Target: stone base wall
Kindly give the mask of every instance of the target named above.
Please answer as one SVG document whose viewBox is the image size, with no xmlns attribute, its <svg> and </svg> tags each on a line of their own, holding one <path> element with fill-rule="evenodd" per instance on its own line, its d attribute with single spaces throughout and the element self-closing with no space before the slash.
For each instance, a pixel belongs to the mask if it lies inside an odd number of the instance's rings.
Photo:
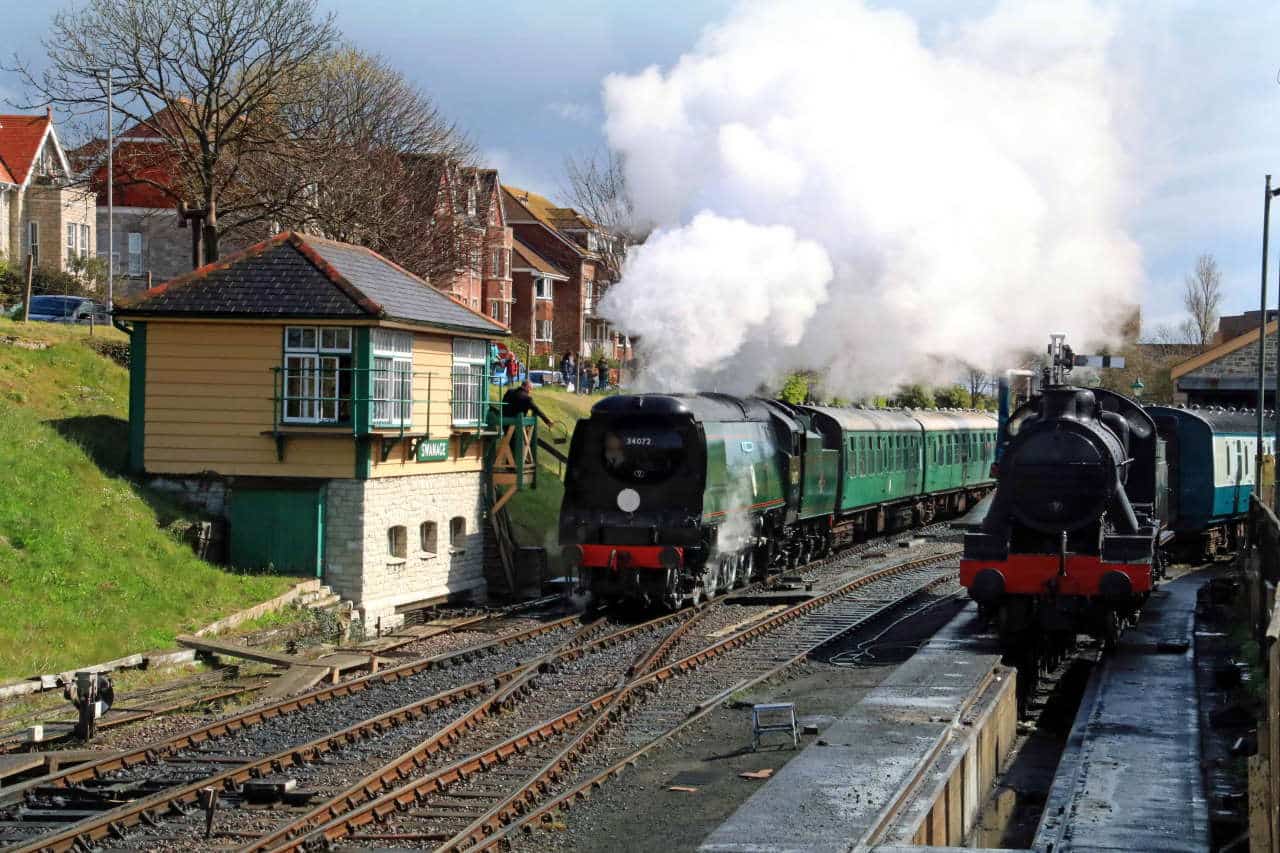
<svg viewBox="0 0 1280 853">
<path fill-rule="evenodd" d="M 355 602 L 368 626 L 380 620 L 383 630 L 403 622 L 395 607 L 439 596 L 468 592 L 477 598 L 485 598 L 484 545 L 486 536 L 480 476 L 473 472 L 406 476 L 366 480 L 330 480 L 326 487 L 326 534 L 324 564 L 324 581 L 340 595 Z M 404 558 L 391 553 L 391 529 L 403 525 L 406 548 Z M 451 545 L 450 532 L 455 519 L 461 519 L 462 535 Z M 434 524 L 434 542 L 423 542 L 423 524 Z"/>
</svg>

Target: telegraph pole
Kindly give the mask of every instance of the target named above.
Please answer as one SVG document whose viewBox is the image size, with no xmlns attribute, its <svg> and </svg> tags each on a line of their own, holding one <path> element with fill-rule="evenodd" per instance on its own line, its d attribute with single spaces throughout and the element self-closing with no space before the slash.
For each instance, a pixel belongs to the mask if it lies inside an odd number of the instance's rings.
<svg viewBox="0 0 1280 853">
<path fill-rule="evenodd" d="M 113 185 L 114 179 L 113 158 L 113 70 L 109 66 L 107 73 L 107 171 L 108 242 L 107 255 L 108 273 L 107 277 L 108 291 L 107 308 L 110 313 L 114 313 L 114 230 Z"/>
</svg>

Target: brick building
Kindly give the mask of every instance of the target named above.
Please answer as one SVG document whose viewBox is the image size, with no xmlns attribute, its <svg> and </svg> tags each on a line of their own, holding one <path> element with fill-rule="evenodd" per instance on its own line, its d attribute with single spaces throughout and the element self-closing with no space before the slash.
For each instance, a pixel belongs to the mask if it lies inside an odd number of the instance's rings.
<svg viewBox="0 0 1280 853">
<path fill-rule="evenodd" d="M 66 272 L 74 269 L 74 260 L 95 256 L 97 248 L 94 220 L 95 201 L 92 191 L 77 181 L 56 133 L 51 113 L 47 111 L 44 115 L 0 115 L 0 256 L 22 263 L 30 255 L 40 267 Z"/>
<path fill-rule="evenodd" d="M 554 331 L 557 289 L 569 281 L 568 275 L 518 239 L 513 242 L 512 269 L 512 335 L 529 343 L 534 366 L 557 366 L 559 355 L 565 351 L 565 347 L 558 347 Z"/>
<path fill-rule="evenodd" d="M 1258 391 L 1259 331 L 1256 326 L 1174 366 L 1171 371 L 1178 401 L 1190 404 L 1253 407 L 1257 405 Z M 1266 404 L 1269 409 L 1275 406 L 1274 388 L 1277 359 L 1277 320 L 1272 320 L 1267 324 L 1266 381 Z M 1255 323 L 1259 312 L 1251 312 Z"/>
<path fill-rule="evenodd" d="M 502 200 L 506 221 L 521 244 L 567 278 L 555 288 L 552 339 L 552 349 L 559 354 L 569 350 L 580 356 L 589 356 L 597 349 L 608 357 L 628 362 L 631 358 L 630 340 L 615 330 L 598 312 L 599 301 L 609 284 L 617 278 L 617 270 L 611 268 L 609 260 L 615 253 L 608 252 L 605 243 L 613 238 L 571 208 L 557 207 L 544 197 L 515 187 L 503 186 Z"/>
<path fill-rule="evenodd" d="M 131 326 L 129 465 L 187 497 L 195 496 L 229 521 L 232 564 L 319 575 L 341 596 L 355 602 L 366 620 L 393 626 L 407 610 L 445 599 L 486 594 L 485 553 L 490 536 L 486 515 L 486 451 L 495 440 L 487 374 L 490 343 L 507 335 L 505 329 L 368 249 L 290 231 L 117 304 L 116 317 Z"/>
<path fill-rule="evenodd" d="M 405 158 L 414 177 L 413 184 L 423 196 L 413 201 L 415 208 L 422 210 L 424 245 L 432 271 L 418 270 L 439 290 L 504 326 L 511 323 L 511 258 L 512 236 L 500 198 L 500 184 L 496 170 L 465 167 L 450 159 L 432 155 L 413 155 Z M 393 258 L 412 267 L 409 259 Z M 451 273 L 440 268 L 452 266 Z"/>
<path fill-rule="evenodd" d="M 103 140 L 90 142 L 72 154 L 88 170 L 90 186 L 97 196 L 96 231 L 102 257 L 106 260 L 109 251 L 114 273 L 115 292 L 119 295 L 133 295 L 145 289 L 148 281 L 159 283 L 191 271 L 200 261 L 193 256 L 193 228 L 180 226 L 177 210 L 179 192 L 175 189 L 177 160 L 152 125 L 166 121 L 165 110 L 145 121 L 125 129 L 114 139 L 112 205 L 108 209 L 106 146 Z M 227 253 L 243 247 L 244 243 L 234 241 L 221 247 Z M 114 221 L 109 229 L 109 210 Z"/>
</svg>

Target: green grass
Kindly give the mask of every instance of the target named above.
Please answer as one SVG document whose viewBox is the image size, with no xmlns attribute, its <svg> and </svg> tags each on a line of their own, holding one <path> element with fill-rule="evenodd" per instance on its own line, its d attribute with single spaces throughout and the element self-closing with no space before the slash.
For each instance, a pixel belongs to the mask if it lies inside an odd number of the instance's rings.
<svg viewBox="0 0 1280 853">
<path fill-rule="evenodd" d="M 539 451 L 538 488 L 519 492 L 508 504 L 513 527 L 520 544 L 546 547 L 553 570 L 558 570 L 558 520 L 563 493 L 560 462 L 544 451 Z M 557 425 L 549 430 L 540 424 L 541 436 L 567 456 L 569 443 L 556 444 L 554 440 L 570 437 L 578 419 L 588 417 L 592 405 L 600 399 L 600 395 L 584 395 L 570 394 L 558 389 L 539 389 L 534 392 L 535 402 Z"/>
<path fill-rule="evenodd" d="M 128 372 L 86 345 L 86 330 L 43 324 L 23 325 L 0 319 L 0 680 L 62 670 L 168 645 L 174 636 L 281 593 L 297 579 L 239 574 L 203 562 L 161 527 L 185 515 L 182 510 L 122 475 L 127 449 Z M 4 342 L 8 338 L 46 342 L 48 349 L 32 350 Z M 99 329 L 99 336 L 121 338 L 117 331 Z"/>
</svg>

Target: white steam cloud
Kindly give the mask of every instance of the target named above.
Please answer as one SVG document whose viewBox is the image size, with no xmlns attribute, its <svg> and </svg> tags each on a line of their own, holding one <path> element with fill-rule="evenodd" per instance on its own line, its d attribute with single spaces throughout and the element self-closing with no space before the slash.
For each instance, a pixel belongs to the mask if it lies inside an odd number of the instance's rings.
<svg viewBox="0 0 1280 853">
<path fill-rule="evenodd" d="M 1139 250 L 1125 231 L 1126 169 L 1112 114 L 1118 88 L 1105 60 L 1115 21 L 1086 0 L 1006 4 L 927 46 L 911 19 L 898 12 L 869 9 L 859 2 L 819 2 L 800 4 L 747 3 L 671 67 L 605 80 L 608 143 L 622 155 L 638 219 L 657 230 L 629 256 L 621 281 L 609 290 L 601 310 L 623 330 L 643 338 L 651 386 L 747 392 L 796 368 L 824 371 L 827 391 L 847 397 L 888 390 L 909 379 L 941 380 L 938 358 L 996 367 L 1015 350 L 1041 347 L 1052 330 L 1081 343 L 1114 333 L 1142 278 Z"/>
</svg>

